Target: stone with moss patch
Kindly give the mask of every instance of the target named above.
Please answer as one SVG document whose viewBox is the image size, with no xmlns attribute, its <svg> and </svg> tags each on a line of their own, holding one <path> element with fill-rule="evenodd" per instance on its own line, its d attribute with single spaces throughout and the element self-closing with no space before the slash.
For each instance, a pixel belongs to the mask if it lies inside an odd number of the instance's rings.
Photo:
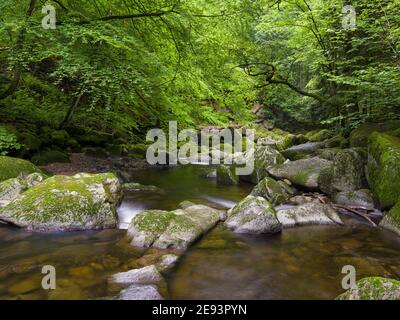
<svg viewBox="0 0 400 320">
<path fill-rule="evenodd" d="M 291 209 L 279 210 L 277 214 L 278 219 L 284 228 L 307 225 L 322 225 L 337 224 L 342 225 L 343 223 L 336 211 L 332 209 L 329 205 L 317 203 L 312 202 L 301 205 Z"/>
<path fill-rule="evenodd" d="M 250 195 L 239 203 L 228 212 L 228 218 L 225 222 L 225 226 L 236 233 L 247 234 L 273 234 L 281 231 L 281 225 L 276 216 L 275 210 L 272 204 L 264 198 L 260 197 L 255 197 Z"/>
<path fill-rule="evenodd" d="M 400 200 L 384 217 L 380 224 L 380 226 L 395 233 L 400 236 Z"/>
<path fill-rule="evenodd" d="M 263 180 L 255 187 L 251 193 L 252 196 L 257 197 L 262 197 L 269 201 L 274 205 L 278 205 L 283 203 L 287 201 L 290 197 L 296 193 L 296 190 L 282 181 L 277 181 L 272 178 L 268 177 Z"/>
<path fill-rule="evenodd" d="M 42 171 L 30 162 L 25 160 L 4 156 L 0 156 L 0 182 L 6 180 L 17 177 L 21 175 L 28 175 L 32 173 L 42 173 Z"/>
<path fill-rule="evenodd" d="M 362 190 L 340 192 L 334 196 L 334 201 L 338 204 L 346 206 L 364 208 L 369 210 L 373 210 L 375 206 L 374 199 L 372 194 L 370 190 L 366 189 L 360 189 Z"/>
<path fill-rule="evenodd" d="M 284 163 L 284 164 L 268 168 L 268 173 L 274 177 L 278 179 L 287 179 L 296 185 L 309 189 L 318 189 L 319 185 L 318 182 L 320 173 L 322 170 L 331 166 L 332 162 L 327 160 L 314 157 L 314 158 L 298 160 L 296 161 Z"/>
<path fill-rule="evenodd" d="M 367 171 L 367 176 L 370 188 L 378 200 L 382 209 L 388 209 L 394 206 L 400 198 L 400 138 L 395 137 L 384 134 L 375 133 L 370 136 Z"/>
<path fill-rule="evenodd" d="M 221 211 L 202 205 L 191 204 L 187 202 L 183 209 L 179 209 L 174 211 L 146 210 L 135 216 L 130 225 L 127 234 L 130 239 L 133 246 L 144 247 L 146 248 L 151 247 L 162 249 L 172 248 L 180 250 L 185 250 L 199 238 L 203 234 L 211 229 L 220 221 Z"/>
<path fill-rule="evenodd" d="M 62 231 L 95 229 L 112 228 L 116 226 L 117 222 L 117 217 L 116 208 L 122 197 L 121 187 L 118 178 L 113 174 L 107 173 L 98 175 L 82 174 L 78 174 L 72 177 L 66 176 L 55 176 L 47 179 L 43 182 L 30 188 L 21 194 L 14 200 L 1 210 L 0 215 L 1 220 L 19 227 L 37 231 Z"/>
<path fill-rule="evenodd" d="M 335 299 L 339 300 L 400 300 L 400 281 L 395 280 L 381 277 L 368 277 L 370 278 L 365 278 L 358 281 L 355 287 L 349 290 Z"/>
<path fill-rule="evenodd" d="M 224 165 L 219 165 L 217 168 L 217 182 L 221 184 L 228 185 L 237 185 L 239 181 L 238 176 L 236 176 L 235 172 L 235 168 Z"/>
<path fill-rule="evenodd" d="M 365 183 L 364 165 L 364 161 L 356 150 L 352 149 L 338 151 L 334 159 L 331 167 L 324 170 L 320 176 L 319 181 L 320 189 L 325 193 L 329 195 L 333 195 L 338 192 L 347 191 L 353 191 L 362 189 Z"/>
<path fill-rule="evenodd" d="M 297 145 L 283 151 L 282 150 L 282 155 L 287 158 L 293 161 L 302 159 L 310 157 L 316 153 L 318 149 L 322 147 L 322 144 L 318 142 L 314 142 L 312 143 L 308 143 Z"/>
<path fill-rule="evenodd" d="M 324 129 L 319 131 L 318 131 L 309 135 L 308 138 L 313 142 L 321 142 L 329 139 L 332 138 L 333 134 L 332 132 L 326 129 Z"/>
<path fill-rule="evenodd" d="M 275 165 L 284 164 L 285 159 L 279 151 L 270 146 L 262 146 L 258 145 L 254 151 L 246 154 L 245 157 L 246 161 L 243 163 L 248 164 L 254 159 L 254 169 L 252 174 L 248 176 L 243 175 L 238 178 L 242 180 L 256 184 L 257 184 L 263 179 L 268 176 L 267 172 L 267 168 Z"/>
</svg>

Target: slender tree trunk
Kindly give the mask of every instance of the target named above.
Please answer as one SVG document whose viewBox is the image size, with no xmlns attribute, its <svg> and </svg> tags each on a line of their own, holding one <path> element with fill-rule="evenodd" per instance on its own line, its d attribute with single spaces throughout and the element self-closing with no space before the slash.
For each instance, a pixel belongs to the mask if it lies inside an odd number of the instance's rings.
<svg viewBox="0 0 400 320">
<path fill-rule="evenodd" d="M 73 101 L 64 119 L 59 128 L 62 129 L 63 129 L 68 126 L 71 121 L 74 114 L 78 106 L 83 95 L 83 93 L 80 93 Z"/>
</svg>

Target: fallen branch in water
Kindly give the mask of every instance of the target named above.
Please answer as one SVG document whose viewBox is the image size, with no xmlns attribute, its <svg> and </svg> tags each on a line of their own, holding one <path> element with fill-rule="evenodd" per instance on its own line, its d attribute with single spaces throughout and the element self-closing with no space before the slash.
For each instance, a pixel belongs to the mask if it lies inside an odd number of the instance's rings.
<svg viewBox="0 0 400 320">
<path fill-rule="evenodd" d="M 360 212 L 353 208 L 348 207 L 336 204 L 331 204 L 332 207 L 337 210 L 340 209 L 345 210 L 349 212 L 353 213 L 363 218 L 369 222 L 372 226 L 377 227 L 377 226 L 368 216 L 363 213 Z"/>
</svg>

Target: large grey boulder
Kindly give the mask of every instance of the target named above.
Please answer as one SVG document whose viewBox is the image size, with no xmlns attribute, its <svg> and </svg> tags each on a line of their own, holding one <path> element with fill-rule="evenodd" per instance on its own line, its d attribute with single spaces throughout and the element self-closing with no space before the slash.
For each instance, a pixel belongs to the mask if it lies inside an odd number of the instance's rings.
<svg viewBox="0 0 400 320">
<path fill-rule="evenodd" d="M 324 204 L 312 203 L 307 203 L 291 209 L 279 210 L 277 213 L 277 217 L 280 222 L 284 228 L 307 225 L 321 225 L 338 224 L 342 225 L 343 223 L 336 211 L 332 209 L 329 205 Z"/>
<path fill-rule="evenodd" d="M 368 277 L 370 278 L 365 278 L 358 281 L 355 287 L 349 290 L 335 299 L 340 300 L 400 300 L 400 281 L 379 277 Z"/>
<path fill-rule="evenodd" d="M 276 216 L 275 210 L 271 203 L 261 197 L 248 196 L 228 212 L 228 218 L 225 222 L 225 226 L 236 233 L 249 234 L 273 234 L 281 231 L 281 225 Z"/>
<path fill-rule="evenodd" d="M 180 209 L 173 211 L 147 210 L 140 213 L 134 217 L 128 229 L 127 235 L 131 240 L 131 245 L 145 248 L 152 247 L 163 249 L 170 248 L 185 250 L 202 235 L 215 226 L 220 220 L 222 215 L 221 211 L 202 205 L 191 205 L 188 202 L 184 209 Z"/>
<path fill-rule="evenodd" d="M 267 168 L 271 166 L 278 165 L 284 163 L 285 159 L 280 152 L 271 146 L 266 146 L 258 145 L 253 152 L 250 152 L 245 155 L 245 163 L 254 160 L 254 170 L 252 174 L 248 176 L 239 176 L 240 180 L 249 182 L 257 184 L 263 179 L 268 176 L 267 172 Z"/>
<path fill-rule="evenodd" d="M 343 150 L 337 153 L 334 159 L 331 167 L 324 169 L 319 178 L 319 184 L 322 191 L 331 196 L 338 192 L 359 190 L 363 188 L 365 179 L 364 166 L 365 162 L 356 150 L 352 149 L 346 149 L 348 150 Z"/>
<path fill-rule="evenodd" d="M 269 174 L 278 179 L 287 179 L 295 185 L 310 189 L 318 189 L 319 185 L 318 182 L 319 176 L 322 170 L 330 167 L 332 163 L 330 161 L 316 157 L 294 161 L 271 167 L 267 169 Z"/>
<path fill-rule="evenodd" d="M 253 190 L 251 193 L 252 196 L 257 197 L 262 197 L 269 201 L 274 205 L 278 205 L 283 203 L 287 201 L 290 197 L 296 193 L 296 190 L 287 184 L 283 181 L 277 181 L 272 178 L 268 177 L 260 182 Z"/>
<path fill-rule="evenodd" d="M 372 192 L 367 189 L 360 189 L 362 190 L 350 191 L 345 191 L 337 193 L 334 197 L 335 203 L 346 206 L 354 207 L 358 207 L 367 209 L 372 210 L 375 208 L 375 204 Z"/>
<path fill-rule="evenodd" d="M 111 173 L 94 175 L 88 174 L 78 174 L 72 177 L 66 176 L 56 176 L 46 179 L 41 183 L 33 186 L 19 195 L 12 201 L 0 210 L 0 220 L 14 225 L 19 227 L 37 231 L 64 231 L 98 229 L 111 228 L 115 227 L 117 223 L 117 216 L 116 209 L 122 197 L 122 193 L 121 186 L 117 177 Z"/>
</svg>

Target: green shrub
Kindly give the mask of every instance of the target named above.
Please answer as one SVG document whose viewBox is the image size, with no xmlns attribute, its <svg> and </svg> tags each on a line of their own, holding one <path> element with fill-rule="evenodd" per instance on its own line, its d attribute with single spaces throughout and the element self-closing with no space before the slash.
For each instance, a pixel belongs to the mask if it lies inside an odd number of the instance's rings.
<svg viewBox="0 0 400 320">
<path fill-rule="evenodd" d="M 18 142 L 17 137 L 13 134 L 9 132 L 4 128 L 0 126 L 0 155 L 6 155 L 12 151 L 16 151 L 22 148 L 23 146 L 19 143 Z"/>
</svg>

